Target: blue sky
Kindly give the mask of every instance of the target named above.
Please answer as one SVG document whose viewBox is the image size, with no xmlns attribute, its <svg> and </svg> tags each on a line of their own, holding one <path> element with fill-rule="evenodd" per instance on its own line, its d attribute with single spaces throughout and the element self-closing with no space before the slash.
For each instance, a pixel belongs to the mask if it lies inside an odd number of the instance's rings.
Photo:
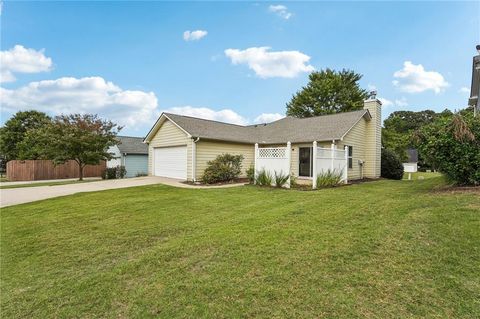
<svg viewBox="0 0 480 319">
<path fill-rule="evenodd" d="M 93 112 L 112 119 L 124 125 L 123 134 L 145 136 L 161 110 L 245 124 L 279 118 L 285 113 L 285 103 L 308 81 L 308 72 L 328 67 L 336 69 L 349 68 L 364 75 L 361 83 L 364 88 L 375 87 L 384 102 L 383 118 L 394 110 L 458 109 L 466 106 L 471 76 L 471 59 L 480 40 L 480 2 L 122 2 L 19 2 L 3 1 L 1 17 L 2 81 L 1 85 L 2 123 L 16 110 L 34 108 L 53 114 L 75 112 Z M 199 31 L 186 36 L 184 31 Z"/>
</svg>

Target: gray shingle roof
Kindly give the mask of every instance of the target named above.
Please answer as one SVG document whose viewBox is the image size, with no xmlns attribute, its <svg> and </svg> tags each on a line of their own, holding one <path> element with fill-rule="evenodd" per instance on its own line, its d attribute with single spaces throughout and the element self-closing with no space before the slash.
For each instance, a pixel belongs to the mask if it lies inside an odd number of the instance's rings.
<svg viewBox="0 0 480 319">
<path fill-rule="evenodd" d="M 120 136 L 116 136 L 119 142 L 118 147 L 121 153 L 134 154 L 148 154 L 148 145 L 143 143 L 143 138 L 139 137 Z"/>
<path fill-rule="evenodd" d="M 271 123 L 246 126 L 237 125 L 168 113 L 165 113 L 165 115 L 194 137 L 209 139 L 237 142 L 269 144 L 282 143 L 289 141 L 293 143 L 319 141 L 337 140 L 341 138 L 364 116 L 370 116 L 367 110 L 360 110 L 356 111 L 307 118 L 301 118 L 287 117 Z"/>
<path fill-rule="evenodd" d="M 411 163 L 418 162 L 418 153 L 417 149 L 407 149 L 408 162 Z"/>
</svg>

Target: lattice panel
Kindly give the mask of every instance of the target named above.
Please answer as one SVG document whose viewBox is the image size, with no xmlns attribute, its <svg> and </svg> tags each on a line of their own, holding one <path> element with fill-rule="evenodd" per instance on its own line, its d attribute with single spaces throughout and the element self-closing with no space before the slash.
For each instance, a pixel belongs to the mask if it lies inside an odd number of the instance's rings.
<svg viewBox="0 0 480 319">
<path fill-rule="evenodd" d="M 259 158 L 286 158 L 286 148 L 258 148 Z"/>
</svg>

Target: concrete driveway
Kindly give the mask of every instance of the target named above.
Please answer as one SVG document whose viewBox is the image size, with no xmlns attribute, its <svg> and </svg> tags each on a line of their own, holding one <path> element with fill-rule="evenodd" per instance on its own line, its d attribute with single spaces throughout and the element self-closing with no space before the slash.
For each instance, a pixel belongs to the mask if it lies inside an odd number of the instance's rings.
<svg viewBox="0 0 480 319">
<path fill-rule="evenodd" d="M 70 195 L 81 192 L 89 192 L 123 188 L 155 184 L 163 184 L 176 187 L 189 188 L 221 188 L 242 186 L 244 183 L 229 184 L 214 186 L 195 186 L 188 184 L 182 183 L 182 180 L 160 177 L 150 177 L 142 177 L 111 180 L 102 180 L 93 182 L 52 186 L 42 186 L 5 189 L 0 189 L 0 207 L 4 207 L 14 205 L 36 201 L 56 197 Z M 18 182 L 11 182 L 9 183 L 2 183 L 2 185 L 16 183 Z"/>
<path fill-rule="evenodd" d="M 139 186 L 162 183 L 176 186 L 185 185 L 178 180 L 159 177 L 137 177 L 139 178 L 134 178 L 111 180 L 104 180 L 93 182 L 83 183 L 52 186 L 47 186 L 29 187 L 6 189 L 0 189 L 0 207 L 4 207 L 24 203 L 73 194 L 81 192 L 88 192 Z"/>
</svg>

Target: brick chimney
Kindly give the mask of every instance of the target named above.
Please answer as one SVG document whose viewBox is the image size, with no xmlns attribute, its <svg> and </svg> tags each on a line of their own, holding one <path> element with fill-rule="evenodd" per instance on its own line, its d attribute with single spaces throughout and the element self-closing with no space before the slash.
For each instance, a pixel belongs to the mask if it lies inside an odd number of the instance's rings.
<svg viewBox="0 0 480 319">
<path fill-rule="evenodd" d="M 371 94 L 370 98 L 364 101 L 364 109 L 368 110 L 372 118 L 367 124 L 366 131 L 365 163 L 364 166 L 364 177 L 369 178 L 379 178 L 381 171 L 381 109 L 382 103 L 376 97 L 376 92 Z"/>
</svg>

